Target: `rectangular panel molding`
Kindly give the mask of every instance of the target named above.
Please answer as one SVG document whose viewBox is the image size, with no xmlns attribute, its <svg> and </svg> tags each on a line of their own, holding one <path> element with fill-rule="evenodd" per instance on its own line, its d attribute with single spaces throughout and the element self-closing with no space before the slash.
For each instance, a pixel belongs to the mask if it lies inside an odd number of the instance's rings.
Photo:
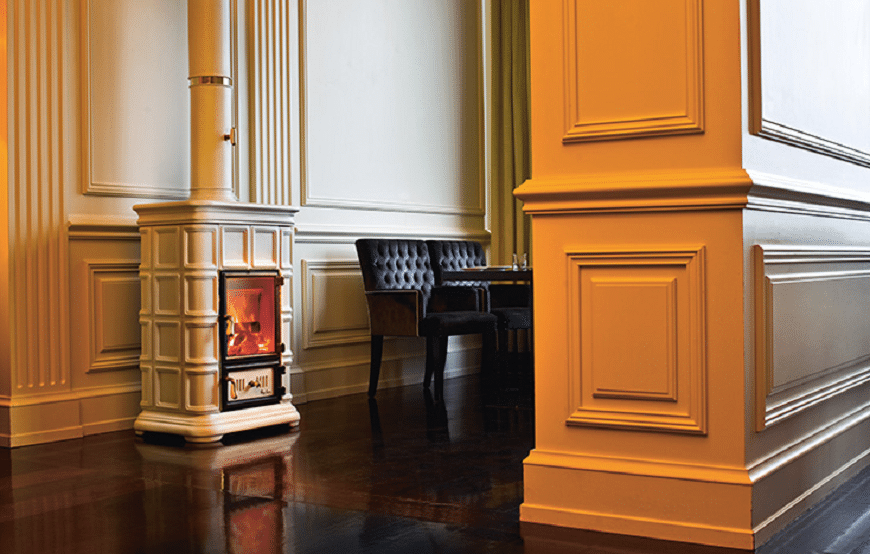
<svg viewBox="0 0 870 554">
<path fill-rule="evenodd" d="M 300 91 L 300 200 L 302 205 L 366 212 L 389 212 L 483 216 L 486 211 L 484 170 L 486 154 L 484 144 L 482 40 L 478 18 L 480 3 L 463 0 L 442 0 L 438 2 L 402 2 L 374 0 L 364 3 L 299 1 L 298 27 Z M 334 152 L 342 152 L 343 163 L 335 163 Z M 392 20 L 404 22 L 397 28 Z"/>
<path fill-rule="evenodd" d="M 703 0 L 612 0 L 608 2 L 593 0 L 564 0 L 565 18 L 564 40 L 566 133 L 563 138 L 564 143 L 704 132 Z"/>
<path fill-rule="evenodd" d="M 82 193 L 89 195 L 151 198 L 183 199 L 189 195 L 189 100 L 187 91 L 186 36 L 186 12 L 184 4 L 171 0 L 85 0 L 81 2 L 82 108 L 82 166 L 83 172 Z"/>
<path fill-rule="evenodd" d="M 870 6 L 865 2 L 819 2 L 815 0 L 794 0 L 787 2 L 764 0 L 748 0 L 749 57 L 749 131 L 758 136 L 870 168 L 870 142 L 866 130 L 870 124 L 870 113 L 866 108 L 870 90 L 870 79 L 865 71 L 855 71 L 870 64 L 870 34 L 866 22 L 870 14 Z"/>
<path fill-rule="evenodd" d="M 139 369 L 141 341 L 141 331 L 139 323 L 139 306 L 137 302 L 141 297 L 138 269 L 139 264 L 135 261 L 122 262 L 86 260 L 88 275 L 89 309 L 87 330 L 90 338 L 88 373 Z"/>
<path fill-rule="evenodd" d="M 366 303 L 364 299 L 364 290 L 358 261 L 322 261 L 302 260 L 303 284 L 302 292 L 305 308 L 303 315 L 303 347 L 306 349 L 353 343 L 367 343 L 370 337 Z M 335 298 L 345 299 L 340 303 L 331 302 Z"/>
<path fill-rule="evenodd" d="M 654 249 L 602 251 L 579 249 L 566 252 L 568 283 L 569 405 L 573 411 L 565 422 L 570 425 L 703 434 L 707 431 L 705 270 L 705 248 L 701 246 L 664 246 Z"/>
<path fill-rule="evenodd" d="M 753 249 L 755 321 L 756 427 L 758 431 L 796 415 L 870 381 L 870 333 L 866 324 L 870 317 L 870 248 L 829 248 L 810 246 L 755 245 Z"/>
</svg>

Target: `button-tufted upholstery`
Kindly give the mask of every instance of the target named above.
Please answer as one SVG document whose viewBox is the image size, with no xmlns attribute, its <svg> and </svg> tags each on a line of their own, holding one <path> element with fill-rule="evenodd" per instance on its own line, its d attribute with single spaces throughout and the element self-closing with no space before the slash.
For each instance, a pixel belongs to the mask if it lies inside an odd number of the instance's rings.
<svg viewBox="0 0 870 554">
<path fill-rule="evenodd" d="M 427 243 L 432 260 L 436 283 L 443 284 L 442 271 L 457 271 L 464 268 L 486 266 L 485 254 L 480 243 L 475 241 L 457 241 L 431 240 Z"/>
<path fill-rule="evenodd" d="M 434 272 L 426 243 L 421 240 L 387 239 L 361 239 L 356 242 L 358 256 L 364 279 L 365 291 L 396 290 L 419 290 L 422 294 L 424 314 L 435 282 Z"/>
<path fill-rule="evenodd" d="M 360 239 L 355 242 L 364 282 L 372 335 L 369 396 L 375 396 L 382 354 L 384 335 L 413 336 L 425 336 L 427 340 L 427 353 L 424 385 L 428 388 L 431 377 L 435 375 L 435 399 L 442 399 L 444 366 L 446 361 L 448 335 L 483 334 L 483 351 L 484 371 L 492 362 L 497 320 L 495 315 L 479 311 L 479 303 L 474 290 L 456 287 L 446 288 L 435 286 L 436 280 L 427 244 L 421 240 L 401 239 Z"/>
</svg>

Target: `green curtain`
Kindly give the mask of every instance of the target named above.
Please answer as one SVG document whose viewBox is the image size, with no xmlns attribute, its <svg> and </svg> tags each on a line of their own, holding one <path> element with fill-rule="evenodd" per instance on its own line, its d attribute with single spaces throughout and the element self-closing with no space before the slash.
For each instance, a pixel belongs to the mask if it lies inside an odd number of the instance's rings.
<svg viewBox="0 0 870 554">
<path fill-rule="evenodd" d="M 531 176 L 530 157 L 530 112 L 529 25 L 529 0 L 493 0 L 492 6 L 493 130 L 494 149 L 493 162 L 493 184 L 494 230 L 499 239 L 494 252 L 505 263 L 509 261 L 511 253 L 530 253 L 530 218 L 523 213 L 521 203 L 513 197 L 512 191 Z"/>
</svg>

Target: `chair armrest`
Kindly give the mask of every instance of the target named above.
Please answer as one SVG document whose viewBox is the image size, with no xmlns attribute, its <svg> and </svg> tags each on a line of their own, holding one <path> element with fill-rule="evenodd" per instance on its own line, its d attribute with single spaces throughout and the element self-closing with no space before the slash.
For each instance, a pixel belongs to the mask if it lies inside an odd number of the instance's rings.
<svg viewBox="0 0 870 554">
<path fill-rule="evenodd" d="M 455 311 L 480 311 L 480 293 L 478 289 L 464 286 L 451 286 L 447 287 L 432 287 L 429 302 L 428 311 L 433 313 Z"/>
<path fill-rule="evenodd" d="M 407 289 L 369 291 L 365 293 L 368 306 L 371 331 L 372 335 L 407 336 L 418 336 L 418 322 L 423 317 L 422 300 L 422 294 L 419 290 Z"/>
</svg>

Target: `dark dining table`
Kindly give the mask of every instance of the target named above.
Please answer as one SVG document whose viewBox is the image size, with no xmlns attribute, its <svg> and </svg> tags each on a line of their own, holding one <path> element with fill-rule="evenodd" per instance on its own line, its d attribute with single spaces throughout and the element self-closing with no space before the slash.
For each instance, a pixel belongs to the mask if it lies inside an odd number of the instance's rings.
<svg viewBox="0 0 870 554">
<path fill-rule="evenodd" d="M 532 268 L 520 269 L 514 269 L 510 266 L 481 266 L 449 271 L 446 270 L 442 272 L 442 281 L 484 281 L 497 282 L 501 281 L 506 282 L 532 282 Z"/>
</svg>

